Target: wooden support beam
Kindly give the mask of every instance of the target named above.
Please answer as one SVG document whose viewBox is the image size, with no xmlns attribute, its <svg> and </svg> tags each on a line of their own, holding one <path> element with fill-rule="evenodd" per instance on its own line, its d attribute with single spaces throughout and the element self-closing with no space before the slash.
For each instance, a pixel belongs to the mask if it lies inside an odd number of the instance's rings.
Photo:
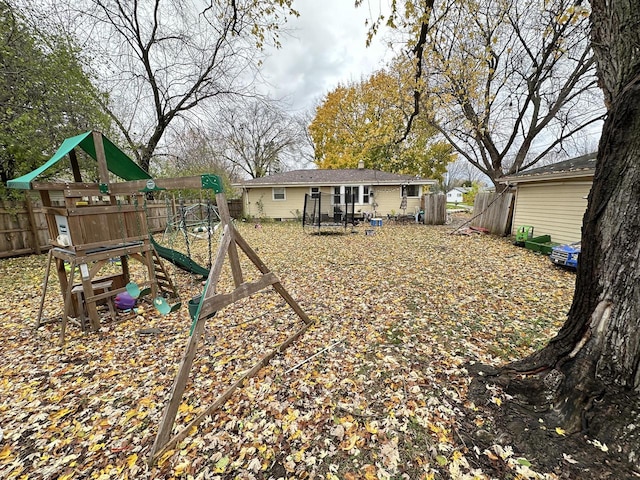
<svg viewBox="0 0 640 480">
<path fill-rule="evenodd" d="M 209 298 L 204 299 L 201 309 L 200 316 L 208 316 L 235 302 L 252 295 L 279 281 L 276 275 L 272 273 L 268 273 L 261 277 L 261 279 L 252 283 L 244 283 L 237 287 L 233 292 L 226 294 L 219 294 Z"/>
<path fill-rule="evenodd" d="M 95 131 L 92 134 L 94 142 L 97 163 L 98 169 L 98 174 L 100 182 L 104 184 L 109 184 L 109 172 L 106 159 L 103 142 L 102 133 Z"/>
<path fill-rule="evenodd" d="M 166 447 L 184 391 L 196 353 L 198 344 L 205 326 L 206 321 L 206 317 L 200 317 L 198 320 L 188 341 L 185 353 L 179 367 L 178 372 L 174 382 L 167 406 L 165 408 L 160 424 L 159 430 L 153 445 L 150 456 L 150 463 L 154 461 L 157 452 Z"/>
<path fill-rule="evenodd" d="M 226 199 L 224 193 L 218 193 L 216 196 L 216 201 L 218 209 L 218 212 L 222 225 L 229 225 L 229 230 L 232 240 L 228 249 L 228 253 L 233 277 L 236 288 L 243 283 L 243 277 L 238 254 L 234 237 L 237 232 L 231 223 L 231 220 Z"/>
<path fill-rule="evenodd" d="M 71 149 L 69 152 L 70 161 L 72 169 L 74 180 L 76 182 L 82 182 L 82 178 L 76 153 L 75 149 Z"/>
<path fill-rule="evenodd" d="M 32 199 L 30 195 L 26 193 L 25 198 L 25 203 L 28 215 L 29 220 L 29 224 L 31 235 L 33 239 L 33 247 L 36 254 L 39 255 L 41 254 L 41 250 L 38 235 L 38 230 L 35 215 L 33 210 Z"/>
<path fill-rule="evenodd" d="M 66 290 L 64 298 L 64 307 L 61 325 L 61 329 L 59 342 L 61 346 L 64 344 L 66 327 L 71 308 L 72 294 L 73 281 L 75 274 L 76 267 L 76 263 L 72 261 L 71 265 L 71 269 L 68 280 L 66 286 Z"/>
<path fill-rule="evenodd" d="M 41 324 L 42 313 L 43 313 L 45 299 L 47 290 L 50 271 L 51 263 L 53 259 L 52 254 L 52 249 L 50 249 L 48 253 L 47 260 L 47 264 L 45 272 L 42 289 L 42 295 L 40 303 L 39 308 L 36 325 L 35 328 L 39 328 Z"/>
<path fill-rule="evenodd" d="M 205 284 L 205 290 L 203 296 L 203 301 L 210 297 L 214 296 L 216 293 L 218 280 L 221 274 L 225 259 L 231 240 L 231 236 L 229 232 L 230 226 L 225 224 L 216 257 L 214 262 L 210 270 L 208 278 Z"/>
</svg>

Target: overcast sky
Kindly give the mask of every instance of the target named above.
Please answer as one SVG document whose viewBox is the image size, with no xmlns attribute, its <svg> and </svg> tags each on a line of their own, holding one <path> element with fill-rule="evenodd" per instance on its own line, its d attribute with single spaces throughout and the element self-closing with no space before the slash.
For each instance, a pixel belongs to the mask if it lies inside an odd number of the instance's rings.
<svg viewBox="0 0 640 480">
<path fill-rule="evenodd" d="M 289 21 L 287 25 L 292 34 L 281 38 L 282 48 L 272 52 L 263 65 L 262 73 L 269 82 L 269 93 L 276 98 L 284 98 L 290 106 L 289 111 L 303 111 L 310 108 L 326 94 L 342 82 L 353 80 L 359 80 L 384 65 L 391 56 L 387 49 L 381 36 L 376 37 L 374 45 L 368 48 L 365 45 L 367 28 L 364 23 L 369 14 L 367 5 L 356 9 L 353 0 L 295 0 L 293 5 L 300 13 L 300 17 Z"/>
</svg>

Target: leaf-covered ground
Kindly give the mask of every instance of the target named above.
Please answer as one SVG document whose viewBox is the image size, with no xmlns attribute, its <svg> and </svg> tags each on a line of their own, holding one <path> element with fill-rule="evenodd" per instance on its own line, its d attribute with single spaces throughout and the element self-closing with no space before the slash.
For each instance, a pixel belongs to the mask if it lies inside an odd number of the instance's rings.
<svg viewBox="0 0 640 480">
<path fill-rule="evenodd" d="M 547 258 L 512 245 L 508 240 L 486 236 L 450 235 L 451 227 L 385 225 L 366 236 L 364 227 L 342 235 L 311 235 L 296 224 L 238 224 L 239 231 L 316 323 L 294 344 L 233 395 L 231 399 L 151 468 L 147 462 L 165 404 L 187 341 L 191 322 L 186 307 L 163 317 L 145 302 L 137 313 L 121 313 L 116 323 L 105 316 L 99 333 L 82 333 L 79 327 L 70 324 L 65 346 L 58 346 L 59 323 L 49 323 L 35 330 L 46 256 L 0 260 L 0 436 L 0 478 L 77 479 L 84 478 L 331 478 L 558 478 L 504 444 L 481 450 L 457 434 L 463 423 L 481 428 L 491 420 L 466 397 L 470 378 L 463 366 L 468 362 L 498 364 L 523 356 L 544 344 L 563 323 L 572 298 L 575 274 L 552 266 Z M 299 319 L 277 294 L 269 290 L 226 308 L 208 322 L 177 418 L 175 432 L 184 426 L 269 350 L 302 326 Z M 169 267 L 185 302 L 202 289 L 200 279 Z M 62 303 L 55 279 L 45 302 L 45 317 L 61 316 Z M 191 243 L 190 252 L 204 264 L 208 263 L 206 239 Z M 489 398 L 498 407 L 506 399 L 497 387 Z M 257 275 L 244 256 L 242 265 L 249 281 Z M 232 279 L 226 266 L 219 292 L 229 288 Z M 486 467 L 495 457 L 501 460 L 501 474 Z M 157 327 L 161 333 L 143 336 L 140 329 Z M 185 246 L 176 240 L 172 247 L 184 251 Z"/>
</svg>

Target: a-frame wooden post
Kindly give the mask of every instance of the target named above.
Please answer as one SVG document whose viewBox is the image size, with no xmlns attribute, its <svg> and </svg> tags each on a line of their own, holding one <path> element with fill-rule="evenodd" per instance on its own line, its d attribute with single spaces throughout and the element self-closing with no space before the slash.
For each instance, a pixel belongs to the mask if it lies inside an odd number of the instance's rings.
<svg viewBox="0 0 640 480">
<path fill-rule="evenodd" d="M 281 284 L 277 276 L 269 270 L 256 253 L 235 229 L 231 221 L 226 198 L 216 176 L 217 187 L 206 187 L 203 179 L 203 188 L 213 188 L 216 192 L 216 200 L 223 231 L 216 258 L 210 271 L 194 320 L 194 325 L 173 384 L 169 400 L 165 407 L 156 438 L 149 457 L 149 464 L 153 464 L 161 455 L 187 436 L 189 432 L 215 410 L 221 407 L 246 380 L 254 376 L 277 354 L 285 350 L 308 329 L 312 322 L 302 309 Z M 173 437 L 171 433 L 197 350 L 207 319 L 223 308 L 239 300 L 259 292 L 271 285 L 291 307 L 302 321 L 302 327 L 266 354 L 237 380 L 208 407 Z M 225 259 L 228 254 L 235 286 L 231 293 L 217 294 L 216 289 Z M 263 275 L 258 280 L 250 283 L 244 282 L 238 252 L 239 247 Z"/>
</svg>

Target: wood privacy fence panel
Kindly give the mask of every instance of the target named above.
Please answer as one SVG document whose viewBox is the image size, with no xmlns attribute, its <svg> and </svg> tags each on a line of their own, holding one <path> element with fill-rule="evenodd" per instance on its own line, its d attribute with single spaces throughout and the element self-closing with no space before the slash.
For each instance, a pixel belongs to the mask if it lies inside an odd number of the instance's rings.
<svg viewBox="0 0 640 480">
<path fill-rule="evenodd" d="M 0 258 L 4 258 L 34 253 L 39 254 L 49 249 L 50 239 L 46 220 L 39 197 L 30 196 L 28 201 L 15 201 L 3 200 L 0 204 Z M 146 212 L 149 229 L 152 233 L 164 232 L 167 224 L 167 214 L 175 215 L 175 206 L 171 200 L 156 199 L 146 201 Z M 233 218 L 238 218 L 242 216 L 242 199 L 229 200 L 229 210 Z M 199 199 L 189 199 L 185 202 L 186 206 L 198 203 Z"/>
<path fill-rule="evenodd" d="M 149 230 L 154 233 L 165 231 L 167 223 L 167 212 L 171 210 L 171 204 L 167 205 L 166 200 L 148 200 L 146 206 L 146 213 Z"/>
<path fill-rule="evenodd" d="M 49 242 L 47 225 L 41 203 L 35 200 L 28 202 L 3 200 L 0 206 L 0 257 L 4 257 L 32 253 L 39 253 L 46 248 Z"/>
<path fill-rule="evenodd" d="M 424 212 L 424 224 L 429 225 L 441 225 L 445 224 L 446 218 L 446 195 L 440 194 L 428 194 L 423 196 L 422 201 L 422 209 Z"/>
<path fill-rule="evenodd" d="M 227 201 L 228 205 L 230 217 L 236 219 L 242 217 L 243 213 L 243 204 L 242 199 L 233 199 Z"/>
<path fill-rule="evenodd" d="M 472 226 L 485 228 L 495 235 L 505 235 L 510 234 L 514 196 L 511 192 L 504 192 L 499 194 L 495 193 L 480 193 L 476 195 L 474 203 Z"/>
</svg>

